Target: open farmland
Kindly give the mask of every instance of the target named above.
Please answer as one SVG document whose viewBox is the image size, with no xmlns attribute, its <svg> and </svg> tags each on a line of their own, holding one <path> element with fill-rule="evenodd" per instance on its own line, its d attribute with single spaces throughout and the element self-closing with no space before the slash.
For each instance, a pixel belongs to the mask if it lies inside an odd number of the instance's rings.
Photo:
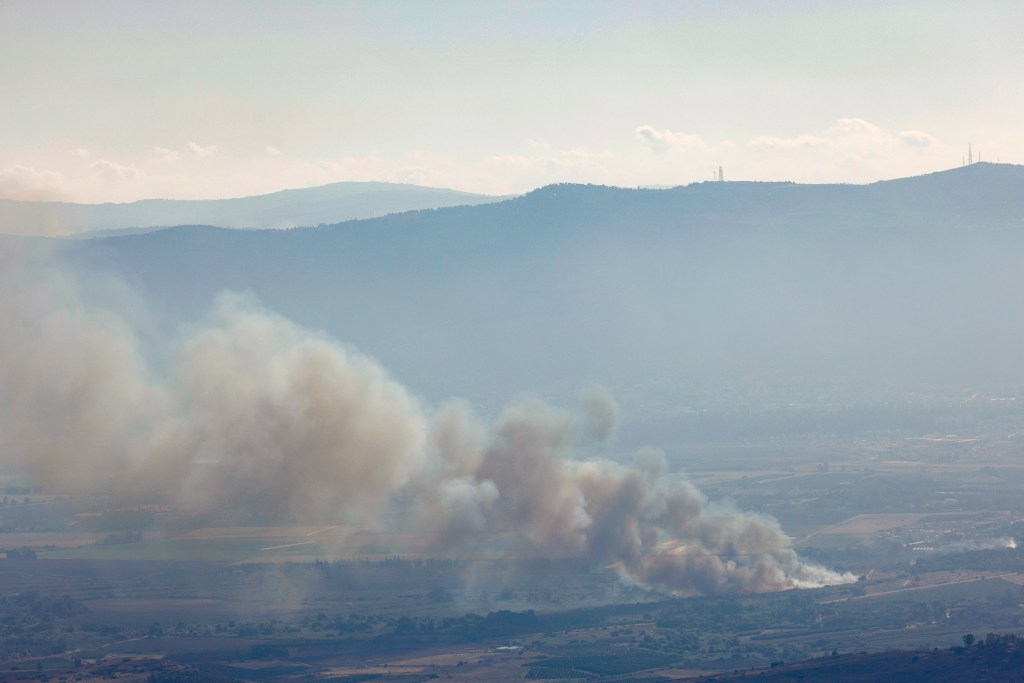
<svg viewBox="0 0 1024 683">
<path fill-rule="evenodd" d="M 183 523 L 190 515 L 165 508 L 141 512 L 106 511 L 94 500 L 88 517 L 55 505 L 29 505 L 13 519 L 28 528 L 0 535 L 36 556 L 0 561 L 0 595 L 29 591 L 75 600 L 76 612 L 54 620 L 37 644 L 9 651 L 0 669 L 11 676 L 40 664 L 52 679 L 75 672 L 83 681 L 116 675 L 139 680 L 160 671 L 236 680 L 289 681 L 311 676 L 346 681 L 370 679 L 405 683 L 439 677 L 455 680 L 674 680 L 841 652 L 955 646 L 964 634 L 1024 629 L 1024 559 L 1015 547 L 980 550 L 957 544 L 982 529 L 991 539 L 1011 533 L 1015 517 L 1008 512 L 919 510 L 884 512 L 862 509 L 829 524 L 818 523 L 798 551 L 833 559 L 865 577 L 855 585 L 765 595 L 677 598 L 623 583 L 614 570 L 592 571 L 570 562 L 514 555 L 515 539 L 504 536 L 446 557 L 431 553 L 418 537 L 323 525 Z M 814 498 L 814 487 L 855 486 L 860 479 L 890 475 L 807 472 L 797 477 L 761 471 L 758 476 L 716 479 L 745 496 L 761 487 L 794 487 Z M 913 549 L 923 534 L 936 534 L 951 546 L 943 551 Z M 90 520 L 69 528 L 52 523 L 70 517 Z"/>
<path fill-rule="evenodd" d="M 768 595 L 676 598 L 623 582 L 614 569 L 597 571 L 566 560 L 536 558 L 514 535 L 497 534 L 442 554 L 416 535 L 333 525 L 289 524 L 262 519 L 212 519 L 166 505 L 126 507 L 97 498 L 30 501 L 0 510 L 5 530 L 0 537 L 11 559 L 0 561 L 0 595 L 29 591 L 72 599 L 81 611 L 53 621 L 51 634 L 7 654 L 19 671 L 43 661 L 45 670 L 100 677 L 135 667 L 141 681 L 155 669 L 181 667 L 210 676 L 248 680 L 296 680 L 313 675 L 352 681 L 364 677 L 406 682 L 438 676 L 461 680 L 556 680 L 552 676 L 615 680 L 665 680 L 841 652 L 955 646 L 963 635 L 1024 629 L 1024 557 L 1012 544 L 1021 516 L 997 492 L 994 509 L 974 502 L 973 492 L 1006 487 L 992 472 L 1012 472 L 1015 457 L 1003 447 L 978 447 L 951 480 L 947 466 L 930 467 L 930 452 L 949 448 L 949 441 L 912 442 L 921 469 L 911 477 L 902 465 L 880 456 L 901 442 L 884 434 L 873 447 L 799 444 L 787 468 L 769 470 L 747 458 L 756 448 L 708 448 L 708 470 L 692 461 L 693 476 L 716 497 L 732 497 L 741 506 L 777 514 L 800 554 L 864 577 L 854 585 Z"/>
</svg>

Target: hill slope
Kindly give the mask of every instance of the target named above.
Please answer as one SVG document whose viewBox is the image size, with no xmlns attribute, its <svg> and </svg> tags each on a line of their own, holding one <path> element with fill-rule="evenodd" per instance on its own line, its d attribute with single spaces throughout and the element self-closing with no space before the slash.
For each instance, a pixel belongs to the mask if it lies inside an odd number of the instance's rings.
<svg viewBox="0 0 1024 683">
<path fill-rule="evenodd" d="M 943 649 L 835 655 L 787 665 L 781 663 L 766 670 L 708 676 L 705 680 L 721 683 L 743 681 L 833 681 L 839 683 L 865 683 L 881 681 L 914 683 L 920 681 L 940 682 L 987 681 L 992 683 L 1018 681 L 1024 679 L 1024 652 L 1018 639 L 1011 635 L 989 634 L 985 640 L 979 640 L 972 646 Z"/>
<path fill-rule="evenodd" d="M 947 391 L 1024 385 L 1024 322 L 1017 303 L 1024 276 L 1024 167 L 979 164 L 942 173 L 863 186 L 768 183 L 704 183 L 664 191 L 565 185 L 545 187 L 518 198 L 488 205 L 423 211 L 286 232 L 237 232 L 205 227 L 182 227 L 141 235 L 65 243 L 61 252 L 74 265 L 120 273 L 173 319 L 195 318 L 223 288 L 252 292 L 273 309 L 379 356 L 403 380 L 430 396 L 466 395 L 499 401 L 523 390 L 564 397 L 591 381 L 611 386 L 624 402 L 638 401 L 652 412 L 700 407 L 710 385 L 718 395 L 759 405 L 838 401 L 868 389 L 900 392 L 927 386 Z"/>
</svg>

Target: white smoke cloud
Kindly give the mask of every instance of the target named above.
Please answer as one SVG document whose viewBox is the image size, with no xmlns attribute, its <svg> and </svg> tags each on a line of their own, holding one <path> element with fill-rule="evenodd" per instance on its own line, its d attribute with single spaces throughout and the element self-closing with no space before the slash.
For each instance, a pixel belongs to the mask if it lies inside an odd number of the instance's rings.
<svg viewBox="0 0 1024 683">
<path fill-rule="evenodd" d="M 456 548 L 486 542 L 488 537 L 520 535 L 527 550 L 541 555 L 578 559 L 593 566 L 616 566 L 626 579 L 678 594 L 710 594 L 756 592 L 844 583 L 854 578 L 801 562 L 778 524 L 771 518 L 738 510 L 727 504 L 710 502 L 689 482 L 667 484 L 664 455 L 650 448 L 637 454 L 633 467 L 605 460 L 578 461 L 571 458 L 579 419 L 533 400 L 510 407 L 490 430 L 482 430 L 470 416 L 446 417 L 445 444 L 458 444 L 456 463 L 435 469 L 441 480 L 420 490 L 420 512 L 415 516 L 431 528 L 435 542 Z M 447 462 L 448 453 L 440 443 L 439 456 Z M 476 455 L 466 453 L 475 443 L 481 449 Z"/>
<path fill-rule="evenodd" d="M 301 328 L 237 296 L 222 295 L 206 325 L 185 342 L 180 365 L 180 398 L 186 419 L 182 444 L 192 453 L 211 453 L 217 462 L 212 480 L 197 485 L 208 497 L 261 507 L 265 510 L 309 520 L 359 517 L 373 511 L 386 495 L 403 486 L 425 463 L 427 424 L 417 401 L 373 360 Z"/>
<path fill-rule="evenodd" d="M 599 387 L 591 387 L 580 393 L 584 408 L 581 418 L 580 430 L 590 437 L 598 441 L 607 441 L 611 439 L 617 430 L 620 417 L 620 409 L 611 394 Z"/>
<path fill-rule="evenodd" d="M 452 553 L 467 545 L 512 539 L 518 550 L 537 556 L 572 558 L 594 568 L 615 566 L 625 579 L 679 594 L 752 592 L 824 585 L 853 579 L 800 561 L 774 519 L 709 501 L 688 482 L 668 483 L 664 456 L 651 449 L 637 454 L 633 465 L 574 457 L 581 442 L 612 436 L 619 412 L 609 394 L 598 389 L 585 391 L 579 415 L 531 399 L 512 404 L 492 426 L 481 422 L 464 402 L 452 402 L 431 413 L 374 360 L 266 310 L 250 298 L 228 294 L 219 297 L 209 315 L 160 352 L 162 372 L 153 369 L 132 326 L 114 312 L 89 306 L 79 295 L 73 279 L 55 267 L 25 267 L 26 259 L 6 256 L 0 276 L 0 432 L 0 465 L 25 469 L 51 489 L 84 493 L 106 491 L 130 501 L 155 496 L 194 508 L 314 523 L 384 523 L 386 507 L 405 510 L 394 517 L 404 530 L 427 534 L 437 552 Z"/>
<path fill-rule="evenodd" d="M 160 494 L 204 508 L 230 507 L 304 520 L 369 518 L 388 494 L 401 487 L 425 463 L 428 427 L 418 403 L 373 360 L 303 329 L 239 296 L 221 296 L 209 317 L 171 350 L 170 370 L 159 378 L 150 370 L 134 331 L 114 312 L 89 308 L 78 298 L 75 285 L 55 269 L 5 268 L 0 310 L 7 322 L 0 331 L 0 453 L 3 463 L 21 466 L 51 487 L 72 491 L 117 490 L 124 498 Z"/>
<path fill-rule="evenodd" d="M 24 268 L 24 260 L 0 254 L 0 313 L 6 323 L 0 327 L 0 444 L 3 464 L 21 466 L 49 485 L 68 490 L 96 490 L 136 471 L 154 427 L 167 412 L 165 396 L 149 375 L 133 334 L 121 318 L 107 311 L 90 309 L 79 298 L 73 282 L 56 269 L 33 263 L 34 267 Z"/>
</svg>

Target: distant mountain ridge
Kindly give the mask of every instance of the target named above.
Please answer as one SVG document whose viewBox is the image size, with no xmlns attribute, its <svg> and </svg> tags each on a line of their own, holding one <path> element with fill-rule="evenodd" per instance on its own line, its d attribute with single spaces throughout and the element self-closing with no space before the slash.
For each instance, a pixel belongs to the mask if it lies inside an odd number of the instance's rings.
<svg viewBox="0 0 1024 683">
<path fill-rule="evenodd" d="M 581 185 L 552 185 L 501 202 L 411 212 L 289 231 L 238 231 L 188 225 L 131 236 L 54 241 L 67 264 L 88 270 L 113 272 L 170 319 L 194 320 L 222 290 L 250 292 L 273 310 L 377 356 L 395 375 L 431 399 L 463 394 L 484 403 L 531 391 L 564 399 L 591 382 L 608 386 L 634 411 L 666 414 L 704 400 L 701 387 L 713 386 L 719 396 L 752 382 L 768 402 L 835 401 L 839 389 L 857 386 L 916 387 L 922 385 L 1024 387 L 1024 318 L 1016 313 L 1024 286 L 1024 167 L 976 163 L 941 173 L 868 185 L 802 185 L 789 183 L 707 182 L 660 191 Z M 825 393 L 806 393 L 808 382 L 829 387 Z"/>
<path fill-rule="evenodd" d="M 240 198 L 207 200 L 180 200 L 150 199 L 121 204 L 82 204 L 55 202 L 34 202 L 0 199 L 0 233 L 23 234 L 73 235 L 87 233 L 108 233 L 133 229 L 195 224 L 206 224 L 232 228 L 288 228 L 376 217 L 404 211 L 462 205 L 474 205 L 503 199 L 499 197 L 416 185 L 373 182 L 340 182 L 317 187 L 284 190 L 268 194 Z"/>
<path fill-rule="evenodd" d="M 1024 220 L 1024 166 L 979 162 L 971 165 L 924 175 L 865 184 L 802 184 L 787 182 L 732 181 L 728 182 L 709 181 L 664 189 L 629 189 L 582 185 L 550 185 L 526 194 L 521 201 L 547 201 L 561 194 L 562 203 L 571 203 L 575 197 L 602 211 L 612 209 L 628 193 L 646 195 L 645 208 L 663 207 L 683 216 L 704 216 L 726 220 L 754 220 L 761 223 L 789 222 L 803 218 L 827 215 L 867 225 L 869 218 L 904 224 L 918 219 L 950 221 L 970 215 L 974 219 L 1004 222 L 1016 216 Z"/>
</svg>

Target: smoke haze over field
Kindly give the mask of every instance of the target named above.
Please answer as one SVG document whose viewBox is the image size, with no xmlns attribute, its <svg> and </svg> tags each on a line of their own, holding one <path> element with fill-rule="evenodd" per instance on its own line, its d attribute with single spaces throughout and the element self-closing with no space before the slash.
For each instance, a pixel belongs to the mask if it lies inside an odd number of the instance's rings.
<svg viewBox="0 0 1024 683">
<path fill-rule="evenodd" d="M 613 437 L 619 410 L 608 393 L 594 387 L 583 392 L 583 410 L 576 415 L 530 399 L 511 404 L 494 424 L 485 424 L 465 402 L 452 402 L 435 409 L 421 403 L 373 359 L 267 310 L 251 297 L 222 293 L 205 319 L 188 327 L 166 348 L 144 350 L 139 332 L 122 315 L 84 303 L 74 279 L 43 256 L 19 258 L 4 256 L 0 311 L 6 323 L 0 330 L 0 460 L 5 469 L 24 469 L 49 489 L 86 494 L 104 492 L 135 502 L 157 495 L 170 502 L 206 511 L 251 512 L 310 523 L 382 525 L 397 495 L 417 512 L 407 530 L 430 535 L 435 552 L 450 553 L 498 534 L 517 536 L 525 549 L 542 556 L 577 558 L 592 567 L 615 566 L 626 579 L 682 594 L 769 591 L 842 582 L 851 578 L 800 562 L 774 520 L 709 501 L 689 483 L 667 484 L 664 458 L 652 449 L 637 454 L 632 465 L 573 457 L 582 446 Z"/>
</svg>

